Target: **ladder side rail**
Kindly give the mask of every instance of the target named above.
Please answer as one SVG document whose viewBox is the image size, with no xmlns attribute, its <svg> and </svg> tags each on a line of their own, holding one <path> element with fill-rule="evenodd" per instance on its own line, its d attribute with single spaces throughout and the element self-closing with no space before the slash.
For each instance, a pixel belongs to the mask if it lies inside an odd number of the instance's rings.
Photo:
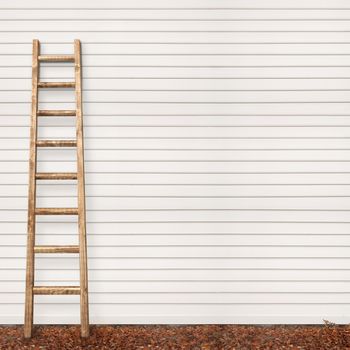
<svg viewBox="0 0 350 350">
<path fill-rule="evenodd" d="M 83 130 L 82 94 L 81 89 L 82 82 L 81 67 L 81 45 L 80 40 L 74 40 L 75 72 L 75 86 L 76 108 L 76 127 L 77 149 L 77 169 L 78 177 L 77 181 L 78 193 L 78 222 L 80 254 L 79 258 L 80 270 L 80 307 L 81 329 L 81 337 L 89 337 L 89 321 L 88 298 L 88 281 L 87 258 L 86 226 L 85 201 L 84 161 Z"/>
<path fill-rule="evenodd" d="M 36 204 L 36 178 L 37 156 L 36 142 L 37 140 L 37 122 L 38 100 L 39 61 L 38 57 L 40 53 L 40 45 L 37 39 L 33 40 L 32 59 L 32 93 L 31 116 L 30 143 L 29 176 L 28 208 L 27 245 L 26 279 L 25 304 L 25 317 L 24 334 L 25 338 L 30 338 L 32 334 L 33 322 L 33 297 L 34 275 L 34 265 L 35 267 L 34 253 L 36 220 L 35 212 Z"/>
</svg>

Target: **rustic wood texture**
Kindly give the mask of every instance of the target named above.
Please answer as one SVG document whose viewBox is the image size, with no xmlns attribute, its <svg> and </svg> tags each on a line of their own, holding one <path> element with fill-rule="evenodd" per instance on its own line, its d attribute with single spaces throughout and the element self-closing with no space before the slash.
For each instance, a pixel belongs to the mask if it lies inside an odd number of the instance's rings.
<svg viewBox="0 0 350 350">
<path fill-rule="evenodd" d="M 34 252 L 37 253 L 79 253 L 79 246 L 75 245 L 59 246 L 47 246 L 41 245 L 43 246 L 35 246 L 34 248 Z"/>
<path fill-rule="evenodd" d="M 39 57 L 39 61 L 46 62 L 74 62 L 75 57 L 73 56 L 75 55 L 40 55 Z"/>
<path fill-rule="evenodd" d="M 39 110 L 37 113 L 38 116 L 42 116 L 49 117 L 53 116 L 56 117 L 63 117 L 76 116 L 76 111 L 74 110 Z"/>
<path fill-rule="evenodd" d="M 27 237 L 27 252 L 26 275 L 25 307 L 24 334 L 25 338 L 30 338 L 32 334 L 33 314 L 33 296 L 34 274 L 34 263 L 35 227 L 36 186 L 36 162 L 37 154 L 36 150 L 37 130 L 38 91 L 37 84 L 39 79 L 38 58 L 40 51 L 39 40 L 33 40 L 32 53 L 32 90 L 31 113 L 30 145 L 29 174 L 28 212 Z"/>
<path fill-rule="evenodd" d="M 36 175 L 36 179 L 45 180 L 76 180 L 77 178 L 77 173 L 37 173 Z"/>
<path fill-rule="evenodd" d="M 80 287 L 76 286 L 35 286 L 33 290 L 35 295 L 74 295 L 72 294 L 79 295 L 80 293 Z"/>
<path fill-rule="evenodd" d="M 35 210 L 35 214 L 38 215 L 78 215 L 78 208 L 36 208 Z"/>
<path fill-rule="evenodd" d="M 82 77 L 81 72 L 81 45 L 80 40 L 74 40 L 75 66 L 75 81 L 76 87 L 75 91 L 76 99 L 76 127 L 77 149 L 78 188 L 78 224 L 79 234 L 80 256 L 80 286 L 81 290 L 80 297 L 81 334 L 82 337 L 89 337 L 89 321 L 88 298 L 88 281 L 87 258 L 86 226 L 85 207 L 85 192 L 84 169 L 83 120 L 81 84 Z"/>
<path fill-rule="evenodd" d="M 77 146 L 77 142 L 74 140 L 38 140 L 36 144 L 37 144 L 37 147 L 75 147 Z"/>
<path fill-rule="evenodd" d="M 82 107 L 81 78 L 81 45 L 79 40 L 74 40 L 74 55 L 56 56 L 39 56 L 39 41 L 34 39 L 33 44 L 32 85 L 32 118 L 30 140 L 30 167 L 29 190 L 28 222 L 27 264 L 26 287 L 25 320 L 24 333 L 26 338 L 32 337 L 33 313 L 33 294 L 80 294 L 81 337 L 89 336 L 88 288 L 86 229 L 85 206 L 83 136 Z M 58 286 L 52 287 L 34 286 L 34 253 L 80 253 L 80 286 Z M 79 245 L 57 246 L 35 246 L 35 215 L 78 215 Z M 36 208 L 36 180 L 78 180 L 78 208 Z M 37 160 L 36 153 L 37 147 L 77 147 L 77 173 L 36 173 L 36 166 Z M 76 140 L 37 140 L 37 116 L 76 116 Z M 70 88 L 75 87 L 76 110 L 38 110 L 38 87 L 45 88 Z M 39 61 L 62 62 L 62 61 L 75 62 L 75 82 L 57 82 L 39 83 Z"/>
<path fill-rule="evenodd" d="M 75 82 L 39 82 L 38 85 L 39 88 L 75 88 Z"/>
</svg>

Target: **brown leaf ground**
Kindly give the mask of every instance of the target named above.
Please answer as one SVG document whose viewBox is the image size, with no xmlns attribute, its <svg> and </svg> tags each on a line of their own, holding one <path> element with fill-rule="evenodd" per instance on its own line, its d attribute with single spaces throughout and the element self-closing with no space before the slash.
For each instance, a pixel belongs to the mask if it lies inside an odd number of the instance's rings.
<svg viewBox="0 0 350 350">
<path fill-rule="evenodd" d="M 309 350 L 341 350 L 350 349 L 350 326 L 338 326 L 327 324 L 323 326 L 247 326 L 225 325 L 144 325 L 91 326 L 91 336 L 86 340 L 80 338 L 80 328 L 76 326 L 36 326 L 33 338 L 29 340 L 23 339 L 23 326 L 0 326 L 0 350 L 32 349 L 49 350 L 82 349 L 111 350 L 115 349 L 128 350 L 156 349 L 167 350 L 220 350 L 289 349 L 294 350 L 298 349 Z"/>
</svg>

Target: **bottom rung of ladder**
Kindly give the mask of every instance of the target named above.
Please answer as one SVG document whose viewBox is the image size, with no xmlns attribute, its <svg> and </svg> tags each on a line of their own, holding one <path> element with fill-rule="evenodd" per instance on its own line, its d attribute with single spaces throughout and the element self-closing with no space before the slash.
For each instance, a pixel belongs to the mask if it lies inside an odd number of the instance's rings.
<svg viewBox="0 0 350 350">
<path fill-rule="evenodd" d="M 36 295 L 79 295 L 80 293 L 80 287 L 78 286 L 37 286 L 33 287 L 33 293 Z"/>
</svg>

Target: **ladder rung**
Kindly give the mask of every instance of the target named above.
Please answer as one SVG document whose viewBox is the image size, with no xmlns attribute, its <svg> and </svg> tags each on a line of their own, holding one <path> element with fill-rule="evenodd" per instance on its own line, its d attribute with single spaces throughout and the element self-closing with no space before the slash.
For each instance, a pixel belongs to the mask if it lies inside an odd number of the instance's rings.
<svg viewBox="0 0 350 350">
<path fill-rule="evenodd" d="M 38 110 L 37 115 L 38 116 L 60 116 L 64 117 L 69 116 L 76 116 L 76 111 L 74 110 Z"/>
<path fill-rule="evenodd" d="M 79 253 L 79 246 L 72 245 L 68 246 L 46 246 L 42 245 L 44 246 L 35 246 L 34 248 L 34 252 L 37 253 Z"/>
<path fill-rule="evenodd" d="M 36 208 L 35 210 L 35 214 L 38 215 L 78 215 L 78 208 Z"/>
<path fill-rule="evenodd" d="M 80 287 L 78 286 L 34 286 L 33 289 L 33 293 L 37 295 L 72 295 L 70 294 L 79 295 L 80 293 Z"/>
<path fill-rule="evenodd" d="M 39 82 L 38 85 L 39 88 L 75 88 L 75 82 Z"/>
<path fill-rule="evenodd" d="M 77 173 L 37 173 L 36 175 L 36 179 L 41 180 L 76 180 L 77 178 Z"/>
<path fill-rule="evenodd" d="M 36 143 L 37 147 L 75 147 L 77 146 L 77 142 L 74 140 L 38 140 Z"/>
<path fill-rule="evenodd" d="M 75 62 L 74 55 L 39 55 L 38 58 L 39 61 L 44 62 Z"/>
</svg>

